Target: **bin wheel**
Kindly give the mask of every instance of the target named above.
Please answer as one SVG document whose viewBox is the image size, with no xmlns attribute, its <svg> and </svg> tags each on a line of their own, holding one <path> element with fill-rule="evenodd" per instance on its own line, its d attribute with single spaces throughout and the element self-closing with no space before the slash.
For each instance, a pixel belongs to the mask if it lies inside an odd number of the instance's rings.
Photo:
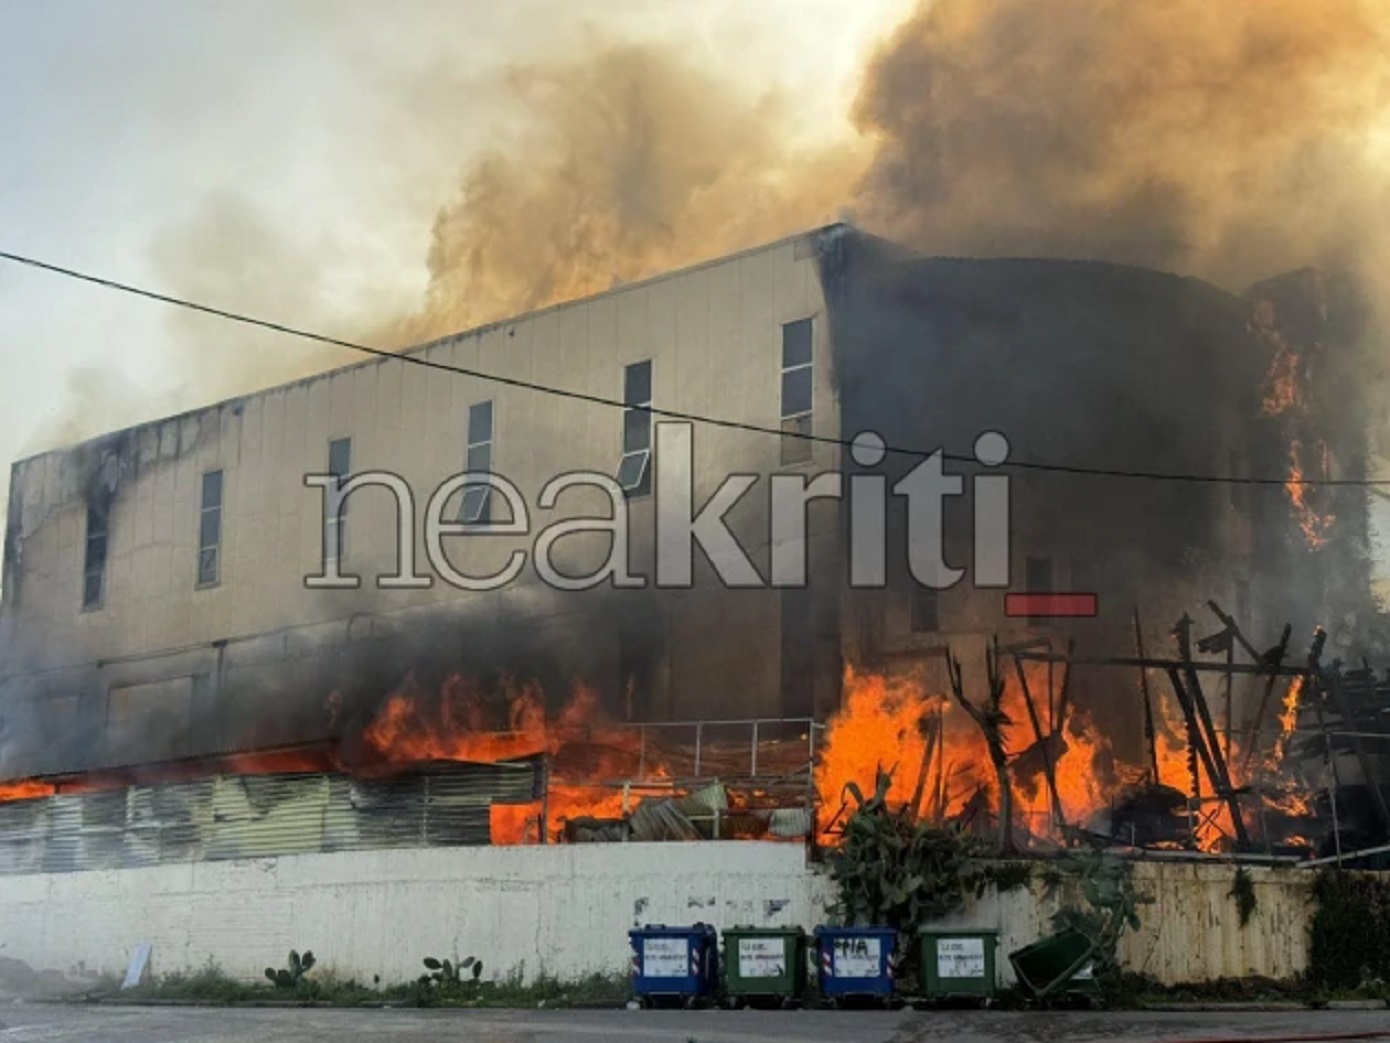
<svg viewBox="0 0 1390 1043">
<path fill-rule="evenodd" d="M 694 995 L 684 997 L 683 1002 L 683 1008 L 686 1010 L 695 1010 L 698 1000 Z"/>
<path fill-rule="evenodd" d="M 829 998 L 826 1002 L 829 1009 L 837 1011 L 840 1010 L 842 1005 L 840 999 L 836 998 Z"/>
<path fill-rule="evenodd" d="M 727 1003 L 728 1010 L 737 1010 L 742 1009 L 745 1005 L 745 1000 L 739 996 L 729 996 Z"/>
<path fill-rule="evenodd" d="M 801 1004 L 799 1000 L 791 997 L 786 997 L 781 1000 L 781 1009 L 785 1011 L 801 1009 Z"/>
</svg>

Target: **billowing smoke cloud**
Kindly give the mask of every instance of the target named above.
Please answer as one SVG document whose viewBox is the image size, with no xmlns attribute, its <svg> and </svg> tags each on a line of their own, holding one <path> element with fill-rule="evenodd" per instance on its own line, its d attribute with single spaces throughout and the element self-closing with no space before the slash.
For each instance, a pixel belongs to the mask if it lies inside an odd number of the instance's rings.
<svg viewBox="0 0 1390 1043">
<path fill-rule="evenodd" d="M 931 0 L 886 35 L 864 70 L 853 112 L 858 138 L 834 131 L 817 143 L 793 135 L 797 101 L 740 72 L 737 81 L 676 44 L 621 41 L 609 27 L 543 51 L 567 55 L 485 68 L 439 62 L 413 63 L 407 79 L 394 58 L 361 73 L 399 93 L 390 114 L 361 129 L 389 156 L 398 198 L 363 207 L 340 241 L 309 241 L 263 207 L 230 193 L 210 195 L 200 210 L 156 236 L 150 257 L 164 289 L 231 308 L 396 348 L 753 245 L 841 217 L 935 255 L 1085 257 L 1148 265 L 1204 276 L 1233 289 L 1283 269 L 1309 264 L 1347 266 L 1378 281 L 1390 257 L 1390 0 L 1160 0 Z M 294 377 L 349 358 L 202 317 L 171 316 L 187 378 L 185 398 L 204 401 Z M 361 261 L 369 271 L 346 293 L 334 281 L 328 259 L 359 255 L 368 229 L 401 226 L 408 208 L 430 235 L 417 248 L 428 264 L 423 299 L 404 297 L 388 251 Z M 447 195 L 441 168 L 463 165 Z"/>
<path fill-rule="evenodd" d="M 1208 277 L 1233 288 L 1285 268 L 1314 263 L 1355 263 L 1369 270 L 1390 237 L 1390 137 L 1390 90 L 1390 4 L 1380 0 L 1164 0 L 1148 4 L 1120 0 L 935 0 L 898 28 L 866 70 L 854 117 L 877 147 L 872 171 L 859 188 L 859 208 L 870 224 L 906 237 L 933 254 L 1085 257 L 1156 266 Z"/>
<path fill-rule="evenodd" d="M 610 288 L 616 284 L 774 239 L 835 218 L 861 169 L 862 152 L 828 147 L 809 151 L 790 149 L 780 128 L 783 114 L 777 99 L 752 97 L 687 61 L 673 47 L 634 45 L 603 45 L 596 53 L 574 62 L 518 67 L 507 72 L 507 86 L 521 105 L 523 128 L 517 139 L 478 158 L 465 169 L 456 194 L 435 218 L 429 254 L 430 281 L 425 309 L 405 324 L 397 340 L 413 340 Z"/>
<path fill-rule="evenodd" d="M 1147 265 L 1203 276 L 1234 289 L 1279 270 L 1309 264 L 1349 267 L 1380 278 L 1390 226 L 1390 1 L 1368 0 L 1131 3 L 1125 0 L 933 0 L 892 31 L 865 70 L 853 113 L 861 139 L 830 142 L 812 155 L 787 149 L 778 107 L 747 98 L 669 49 L 614 45 L 571 63 L 513 69 L 508 86 L 522 102 L 526 128 L 516 139 L 470 164 L 434 223 L 427 304 L 397 339 L 443 333 L 767 240 L 848 213 L 863 226 L 938 255 L 1079 257 Z"/>
</svg>

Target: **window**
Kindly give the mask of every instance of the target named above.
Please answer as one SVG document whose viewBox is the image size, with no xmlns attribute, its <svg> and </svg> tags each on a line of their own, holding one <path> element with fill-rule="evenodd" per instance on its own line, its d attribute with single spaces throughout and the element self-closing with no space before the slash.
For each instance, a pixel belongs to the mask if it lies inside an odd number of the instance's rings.
<svg viewBox="0 0 1390 1043">
<path fill-rule="evenodd" d="M 83 598 L 83 609 L 99 609 L 103 602 L 105 569 L 108 545 L 108 505 L 88 504 L 87 525 L 84 561 Z"/>
<path fill-rule="evenodd" d="M 327 561 L 336 563 L 341 561 L 346 549 L 346 525 L 347 501 L 336 502 L 336 488 L 330 498 L 330 507 L 336 506 L 336 510 L 331 510 L 325 521 L 325 552 Z M 329 472 L 340 480 L 348 477 L 351 472 L 351 438 L 343 438 L 329 441 Z"/>
<path fill-rule="evenodd" d="M 622 454 L 616 481 L 631 496 L 643 496 L 651 491 L 651 454 L 652 428 L 650 408 L 652 403 L 652 362 L 648 360 L 626 366 L 624 374 L 624 397 Z"/>
<path fill-rule="evenodd" d="M 939 630 L 939 592 L 931 588 L 918 585 L 912 591 L 910 609 L 910 625 L 912 633 L 933 633 Z"/>
<path fill-rule="evenodd" d="M 808 318 L 782 325 L 781 406 L 781 429 L 783 433 L 781 459 L 784 464 L 805 462 L 811 459 L 812 444 L 808 439 L 812 432 L 813 388 L 813 331 L 812 320 Z"/>
<path fill-rule="evenodd" d="M 1049 593 L 1053 591 L 1053 566 L 1051 558 L 1045 557 L 1027 557 L 1025 567 L 1027 593 Z M 1033 625 L 1044 625 L 1047 621 L 1047 617 L 1033 617 L 1028 621 Z"/>
<path fill-rule="evenodd" d="M 223 492 L 223 474 L 220 470 L 205 473 L 202 480 L 197 577 L 197 587 L 215 586 L 219 582 L 220 570 L 220 552 Z"/>
<path fill-rule="evenodd" d="M 493 402 L 488 400 L 470 405 L 468 419 L 466 473 L 470 475 L 483 475 L 491 473 L 493 438 Z M 491 487 L 487 485 L 471 485 L 465 487 L 460 508 L 460 521 L 470 525 L 487 526 L 491 521 Z"/>
</svg>

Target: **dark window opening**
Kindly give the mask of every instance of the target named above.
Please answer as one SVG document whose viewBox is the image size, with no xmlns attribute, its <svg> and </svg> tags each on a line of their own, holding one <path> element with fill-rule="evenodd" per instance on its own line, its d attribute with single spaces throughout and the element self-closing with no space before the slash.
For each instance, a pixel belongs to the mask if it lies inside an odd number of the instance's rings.
<svg viewBox="0 0 1390 1043">
<path fill-rule="evenodd" d="M 784 464 L 803 463 L 812 459 L 812 443 L 809 437 L 812 433 L 813 401 L 813 321 L 808 318 L 784 324 L 782 328 L 781 403 L 781 459 Z"/>
<path fill-rule="evenodd" d="M 468 423 L 468 440 L 466 456 L 466 474 L 471 475 L 486 475 L 492 472 L 493 432 L 493 402 L 489 400 L 470 405 Z M 460 519 L 464 524 L 484 526 L 492 522 L 492 490 L 489 485 L 465 485 L 460 509 Z"/>
<path fill-rule="evenodd" d="M 84 561 L 83 596 L 83 609 L 101 608 L 104 596 L 104 581 L 108 547 L 108 505 L 88 505 Z"/>
<path fill-rule="evenodd" d="M 217 585 L 220 577 L 220 547 L 222 531 L 223 474 L 220 470 L 203 474 L 201 493 L 197 585 L 203 587 Z"/>
<path fill-rule="evenodd" d="M 336 503 L 336 510 L 330 509 L 326 520 L 324 541 L 326 560 L 333 563 L 341 562 L 346 550 L 346 531 L 347 499 L 338 502 L 334 494 L 330 499 L 330 508 Z M 329 473 L 341 480 L 345 479 L 351 475 L 351 438 L 330 440 L 329 449 Z"/>
<path fill-rule="evenodd" d="M 624 403 L 626 407 L 623 412 L 622 451 L 616 479 L 620 487 L 631 497 L 642 497 L 651 491 L 652 421 L 650 410 L 652 403 L 652 361 L 647 360 L 624 367 Z"/>
<path fill-rule="evenodd" d="M 910 625 L 913 633 L 934 633 L 940 630 L 939 617 L 939 592 L 931 588 L 921 586 L 917 586 L 912 589 L 910 609 Z"/>
</svg>

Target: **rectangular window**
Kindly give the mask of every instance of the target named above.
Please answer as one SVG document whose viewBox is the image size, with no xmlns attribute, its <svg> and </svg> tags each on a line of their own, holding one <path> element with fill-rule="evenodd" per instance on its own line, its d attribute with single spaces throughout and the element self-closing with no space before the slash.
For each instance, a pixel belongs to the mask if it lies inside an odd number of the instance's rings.
<svg viewBox="0 0 1390 1043">
<path fill-rule="evenodd" d="M 466 474 L 471 475 L 490 475 L 492 468 L 493 426 L 493 402 L 488 400 L 470 405 L 468 420 Z M 487 526 L 491 521 L 491 488 L 486 485 L 471 485 L 465 487 L 461 504 L 460 521 L 470 525 Z"/>
<path fill-rule="evenodd" d="M 812 455 L 812 444 L 809 438 L 812 432 L 813 398 L 813 319 L 806 318 L 782 325 L 781 405 L 781 429 L 783 433 L 781 459 L 784 464 L 808 462 Z"/>
<path fill-rule="evenodd" d="M 651 492 L 651 465 L 652 425 L 650 409 L 652 402 L 652 364 L 650 359 L 624 367 L 624 404 L 622 442 L 622 453 L 616 481 L 631 496 L 642 496 Z"/>
<path fill-rule="evenodd" d="M 1026 593 L 1048 593 L 1053 592 L 1053 566 L 1052 559 L 1048 557 L 1027 557 L 1025 567 Z M 1033 617 L 1028 621 L 1033 625 L 1042 625 L 1047 622 L 1047 618 Z"/>
<path fill-rule="evenodd" d="M 89 504 L 88 511 L 84 560 L 83 609 L 96 609 L 102 606 L 104 595 L 104 579 L 108 545 L 108 506 Z"/>
<path fill-rule="evenodd" d="M 220 547 L 222 530 L 223 474 L 220 470 L 205 473 L 202 478 L 199 535 L 197 586 L 204 587 L 217 585 L 220 577 Z"/>
<path fill-rule="evenodd" d="M 341 562 L 346 549 L 346 524 L 347 504 L 345 500 L 337 504 L 337 510 L 330 510 L 326 519 L 325 537 L 324 541 L 326 560 L 330 562 Z M 342 480 L 351 475 L 351 438 L 343 438 L 329 441 L 329 473 Z M 330 494 L 330 508 L 335 498 Z"/>
<path fill-rule="evenodd" d="M 933 633 L 939 631 L 939 592 L 931 588 L 920 586 L 913 587 L 911 602 L 911 630 L 915 633 Z"/>
</svg>

